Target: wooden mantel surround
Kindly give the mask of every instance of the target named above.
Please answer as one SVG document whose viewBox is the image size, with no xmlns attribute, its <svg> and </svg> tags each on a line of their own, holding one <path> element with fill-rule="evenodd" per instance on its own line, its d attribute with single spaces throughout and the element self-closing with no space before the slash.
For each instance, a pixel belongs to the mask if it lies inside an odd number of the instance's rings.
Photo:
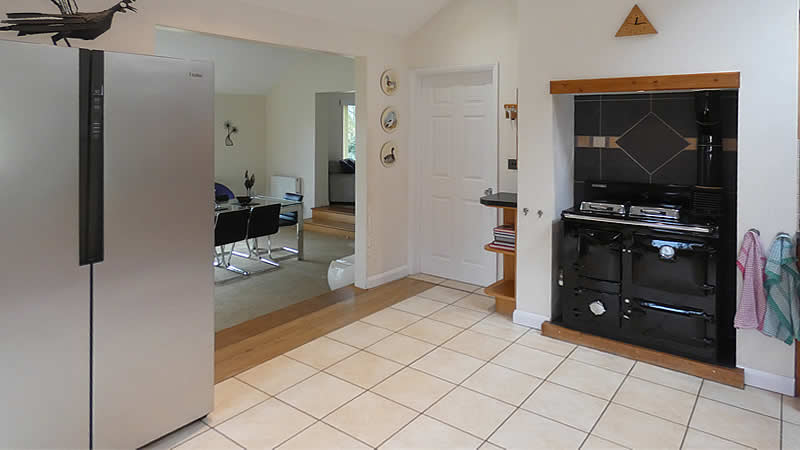
<svg viewBox="0 0 800 450">
<path fill-rule="evenodd" d="M 632 77 L 550 81 L 550 94 L 589 94 L 664 91 L 726 89 L 738 89 L 740 85 L 740 72 L 722 72 L 714 73 Z"/>
</svg>

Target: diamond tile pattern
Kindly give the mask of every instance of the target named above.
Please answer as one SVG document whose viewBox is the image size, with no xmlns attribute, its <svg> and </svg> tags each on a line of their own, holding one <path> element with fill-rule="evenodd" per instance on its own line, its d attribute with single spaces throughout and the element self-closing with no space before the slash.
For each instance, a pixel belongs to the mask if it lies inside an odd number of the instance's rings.
<svg viewBox="0 0 800 450">
<path fill-rule="evenodd" d="M 399 330 L 406 316 L 389 313 L 372 317 L 389 336 L 361 350 L 325 337 L 217 385 L 216 410 L 202 422 L 194 423 L 154 443 L 148 448 L 203 448 L 354 449 L 358 448 L 447 449 L 451 448 L 510 449 L 558 448 L 585 449 L 660 448 L 800 449 L 800 401 L 750 387 L 743 391 L 657 367 L 542 337 L 536 332 L 513 325 L 510 319 L 496 314 L 483 317 L 477 322 L 452 320 L 462 327 L 430 319 L 423 319 L 430 330 L 422 334 L 417 321 Z M 358 325 L 331 334 L 361 348 L 385 332 Z M 427 343 L 400 333 L 436 335 L 436 327 L 446 328 L 442 342 Z"/>
<path fill-rule="evenodd" d="M 687 141 L 666 124 L 662 119 L 651 113 L 624 135 L 618 139 L 617 144 L 636 160 L 640 164 L 651 173 L 675 156 L 689 145 Z"/>
</svg>

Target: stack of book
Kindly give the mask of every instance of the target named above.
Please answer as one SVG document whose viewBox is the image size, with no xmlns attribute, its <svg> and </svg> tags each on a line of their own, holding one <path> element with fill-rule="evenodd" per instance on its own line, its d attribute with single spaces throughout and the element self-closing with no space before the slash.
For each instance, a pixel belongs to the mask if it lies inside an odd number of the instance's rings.
<svg viewBox="0 0 800 450">
<path fill-rule="evenodd" d="M 516 233 L 514 227 L 510 225 L 505 225 L 494 228 L 494 242 L 488 245 L 491 248 L 501 250 L 514 252 L 516 245 Z"/>
</svg>

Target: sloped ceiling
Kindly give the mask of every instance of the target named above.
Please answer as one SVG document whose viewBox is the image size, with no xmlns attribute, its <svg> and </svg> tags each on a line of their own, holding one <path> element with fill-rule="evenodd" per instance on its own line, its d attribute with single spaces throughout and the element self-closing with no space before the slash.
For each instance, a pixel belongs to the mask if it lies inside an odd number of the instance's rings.
<svg viewBox="0 0 800 450">
<path fill-rule="evenodd" d="M 296 15 L 330 22 L 357 29 L 384 32 L 406 37 L 416 31 L 429 20 L 447 4 L 449 0 L 242 0 L 250 3 Z"/>
</svg>

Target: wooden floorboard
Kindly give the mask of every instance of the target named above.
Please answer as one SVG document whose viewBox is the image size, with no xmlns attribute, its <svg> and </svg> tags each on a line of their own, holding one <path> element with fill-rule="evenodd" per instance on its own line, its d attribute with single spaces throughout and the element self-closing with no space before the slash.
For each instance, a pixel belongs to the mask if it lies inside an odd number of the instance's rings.
<svg viewBox="0 0 800 450">
<path fill-rule="evenodd" d="M 353 291 L 349 293 L 349 297 L 284 324 L 273 327 L 235 343 L 230 342 L 215 352 L 215 382 L 218 383 L 243 372 L 262 363 L 344 326 L 420 293 L 435 286 L 430 283 L 406 278 L 370 290 L 357 292 Z"/>
<path fill-rule="evenodd" d="M 351 285 L 292 305 L 285 308 L 245 322 L 230 328 L 217 332 L 215 336 L 215 350 L 219 350 L 276 327 L 287 323 L 342 301 L 349 300 L 365 291 Z"/>
<path fill-rule="evenodd" d="M 742 389 L 744 385 L 744 373 L 743 369 L 725 367 L 696 361 L 666 353 L 577 331 L 547 322 L 543 322 L 541 335 L 604 351 L 669 369 L 685 373 Z"/>
</svg>

